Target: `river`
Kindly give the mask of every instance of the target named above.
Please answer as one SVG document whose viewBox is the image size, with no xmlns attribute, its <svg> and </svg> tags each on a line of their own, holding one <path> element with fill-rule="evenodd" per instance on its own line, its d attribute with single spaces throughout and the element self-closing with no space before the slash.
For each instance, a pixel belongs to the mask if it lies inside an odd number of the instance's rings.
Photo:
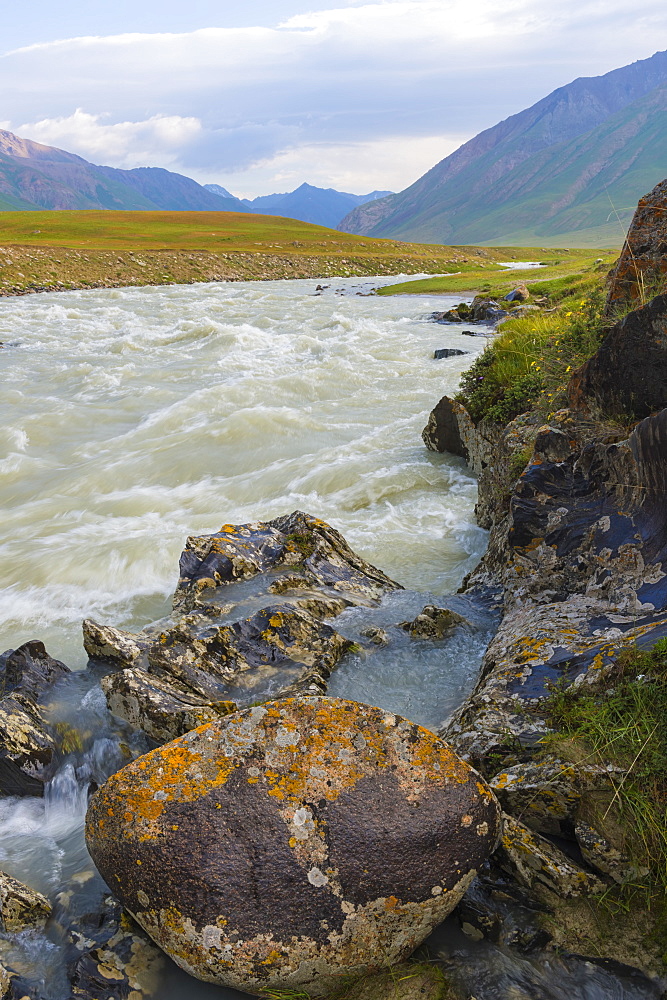
<svg viewBox="0 0 667 1000">
<path fill-rule="evenodd" d="M 456 304 L 458 296 L 374 297 L 368 290 L 393 278 L 364 282 L 336 279 L 318 294 L 315 280 L 236 283 L 67 292 L 0 301 L 1 426 L 0 505 L 4 528 L 0 549 L 0 651 L 38 637 L 52 654 L 79 672 L 87 663 L 80 639 L 83 617 L 135 630 L 168 614 L 185 537 L 300 509 L 331 522 L 358 553 L 407 587 L 374 612 L 374 623 L 386 626 L 417 613 L 426 602 L 453 592 L 484 551 L 486 535 L 473 520 L 476 484 L 462 460 L 428 452 L 419 437 L 429 411 L 442 395 L 454 391 L 461 373 L 485 345 L 487 338 L 427 322 L 429 312 Z M 56 906 L 59 930 L 0 937 L 0 957 L 27 975 L 47 1000 L 66 1000 L 70 993 L 63 969 L 63 927 L 73 926 L 105 889 L 85 850 L 82 830 L 88 782 L 101 780 L 122 764 L 122 743 L 138 754 L 143 744 L 108 714 L 96 678 L 81 671 L 59 687 L 47 707 L 52 718 L 77 725 L 83 745 L 61 764 L 43 799 L 0 799 L 0 867 L 46 893 Z M 363 662 L 358 655 L 348 655 L 332 678 L 329 692 L 378 704 L 436 728 L 471 689 L 487 636 L 480 620 L 478 631 L 447 652 L 406 641 L 398 653 Z M 240 994 L 199 984 L 169 965 L 156 990 L 160 1000 L 231 1000 Z M 516 995 L 518 979 L 508 972 L 508 991 L 477 982 L 478 1000 Z M 336 627 L 353 637 L 361 626 L 356 611 L 338 618 Z M 436 361 L 432 352 L 439 347 L 459 348 L 466 354 Z M 475 960 L 480 971 L 499 968 L 497 956 Z M 571 985 L 563 997 L 604 997 L 606 992 L 579 992 Z"/>
</svg>

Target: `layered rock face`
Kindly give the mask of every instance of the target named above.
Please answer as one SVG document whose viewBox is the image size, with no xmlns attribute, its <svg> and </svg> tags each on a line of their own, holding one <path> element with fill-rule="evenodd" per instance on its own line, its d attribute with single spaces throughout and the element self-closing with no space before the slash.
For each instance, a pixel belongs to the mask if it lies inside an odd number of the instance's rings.
<svg viewBox="0 0 667 1000">
<path fill-rule="evenodd" d="M 568 389 L 572 405 L 581 408 L 593 405 L 607 413 L 616 414 L 622 417 L 640 419 L 667 406 L 667 295 L 659 295 L 645 306 L 630 313 L 610 329 L 596 354 L 574 374 Z M 667 221 L 665 227 L 665 249 L 667 252 Z"/>
<path fill-rule="evenodd" d="M 667 273 L 667 180 L 663 180 L 652 191 L 639 201 L 619 259 L 611 272 L 606 307 L 606 314 L 613 317 L 614 313 L 631 305 L 643 304 L 658 292 L 664 290 L 664 284 Z"/>
<path fill-rule="evenodd" d="M 358 703 L 315 697 L 270 702 L 201 727 L 137 760 L 109 779 L 92 800 L 87 819 L 87 845 L 104 878 L 151 936 L 187 971 L 202 979 L 248 991 L 306 989 L 313 996 L 324 996 L 346 976 L 381 968 L 408 955 L 453 908 L 498 840 L 499 809 L 489 787 L 436 736 L 404 719 Z"/>
<path fill-rule="evenodd" d="M 616 766 L 569 756 L 561 743 L 559 754 L 545 755 L 545 739 L 554 733 L 548 703 L 554 688 L 605 691 L 621 649 L 649 647 L 667 634 L 667 413 L 662 368 L 665 297 L 660 296 L 612 328 L 597 353 L 574 378 L 569 392 L 579 406 L 557 412 L 543 425 L 535 413 L 520 415 L 504 428 L 475 425 L 460 402 L 446 398 L 438 402 L 423 433 L 428 447 L 464 455 L 479 474 L 478 519 L 491 530 L 487 554 L 463 585 L 466 591 L 486 594 L 502 611 L 501 623 L 486 652 L 476 689 L 440 735 L 488 778 L 504 809 L 502 844 L 482 882 L 476 881 L 460 906 L 477 935 L 493 932 L 501 940 L 527 947 L 512 931 L 514 917 L 504 915 L 495 900 L 508 881 L 528 892 L 526 913 L 543 910 L 531 940 L 543 946 L 551 937 L 562 945 L 563 902 L 646 876 L 630 859 L 633 847 L 615 809 L 617 786 L 627 778 Z M 641 934 L 622 943 L 622 958 L 656 974 L 656 957 Z M 600 408 L 644 417 L 626 437 L 621 427 L 595 415 Z M 595 946 L 611 949 L 608 937 Z"/>
</svg>

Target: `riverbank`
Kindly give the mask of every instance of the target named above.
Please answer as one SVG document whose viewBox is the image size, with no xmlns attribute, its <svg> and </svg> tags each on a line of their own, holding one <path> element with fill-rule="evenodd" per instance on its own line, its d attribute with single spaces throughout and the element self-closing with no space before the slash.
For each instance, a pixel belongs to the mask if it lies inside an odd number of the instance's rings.
<svg viewBox="0 0 667 1000">
<path fill-rule="evenodd" d="M 39 212 L 35 213 L 0 213 L 0 297 L 66 289 L 183 284 L 215 281 L 264 280 L 410 274 L 439 274 L 493 267 L 513 251 L 503 248 L 453 247 L 364 238 L 288 219 L 231 213 L 175 212 Z"/>
</svg>

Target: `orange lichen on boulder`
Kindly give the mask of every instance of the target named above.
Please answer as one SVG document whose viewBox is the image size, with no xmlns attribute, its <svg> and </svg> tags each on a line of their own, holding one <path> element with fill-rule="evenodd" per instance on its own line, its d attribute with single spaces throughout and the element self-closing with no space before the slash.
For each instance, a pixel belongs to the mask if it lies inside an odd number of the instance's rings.
<svg viewBox="0 0 667 1000">
<path fill-rule="evenodd" d="M 313 996 L 322 995 L 343 975 L 354 974 L 406 957 L 452 909 L 497 842 L 500 810 L 490 788 L 434 734 L 398 716 L 341 698 L 289 698 L 242 711 L 197 729 L 135 761 L 107 781 L 92 799 L 87 820 L 87 842 L 103 877 L 146 930 L 182 967 L 199 978 L 255 993 L 263 989 L 307 989 Z"/>
</svg>

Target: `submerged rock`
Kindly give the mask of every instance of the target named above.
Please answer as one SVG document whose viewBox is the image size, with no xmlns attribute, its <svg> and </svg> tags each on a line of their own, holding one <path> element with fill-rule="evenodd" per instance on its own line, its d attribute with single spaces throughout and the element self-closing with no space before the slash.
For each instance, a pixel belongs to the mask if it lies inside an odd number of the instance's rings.
<svg viewBox="0 0 667 1000">
<path fill-rule="evenodd" d="M 40 893 L 30 888 L 4 872 L 0 871 L 0 931 L 7 933 L 17 933 L 28 928 L 38 928 L 43 927 L 51 913 L 51 907 L 47 899 Z"/>
<path fill-rule="evenodd" d="M 463 350 L 451 348 L 442 348 L 440 349 L 436 349 L 433 356 L 435 360 L 443 359 L 455 356 L 460 356 L 468 354 L 469 352 Z"/>
<path fill-rule="evenodd" d="M 468 623 L 462 616 L 448 609 L 437 607 L 433 605 L 427 605 L 413 621 L 399 623 L 399 627 L 408 632 L 412 638 L 440 640 L 452 634 L 455 628 Z"/>
<path fill-rule="evenodd" d="M 452 909 L 497 841 L 498 807 L 489 788 L 434 735 L 401 718 L 370 707 L 337 699 L 301 698 L 254 707 L 198 729 L 136 761 L 109 779 L 92 799 L 85 828 L 89 849 L 103 877 L 150 935 L 182 968 L 201 979 L 250 991 L 303 988 L 320 997 L 345 975 L 373 971 L 406 957 Z"/>
<path fill-rule="evenodd" d="M 157 948 L 144 932 L 127 914 L 121 913 L 117 903 L 112 903 L 110 919 L 105 920 L 105 932 L 97 946 L 89 949 L 73 962 L 70 970 L 71 1000 L 147 1000 L 154 997 L 159 1000 L 165 962 L 164 953 Z"/>
</svg>

